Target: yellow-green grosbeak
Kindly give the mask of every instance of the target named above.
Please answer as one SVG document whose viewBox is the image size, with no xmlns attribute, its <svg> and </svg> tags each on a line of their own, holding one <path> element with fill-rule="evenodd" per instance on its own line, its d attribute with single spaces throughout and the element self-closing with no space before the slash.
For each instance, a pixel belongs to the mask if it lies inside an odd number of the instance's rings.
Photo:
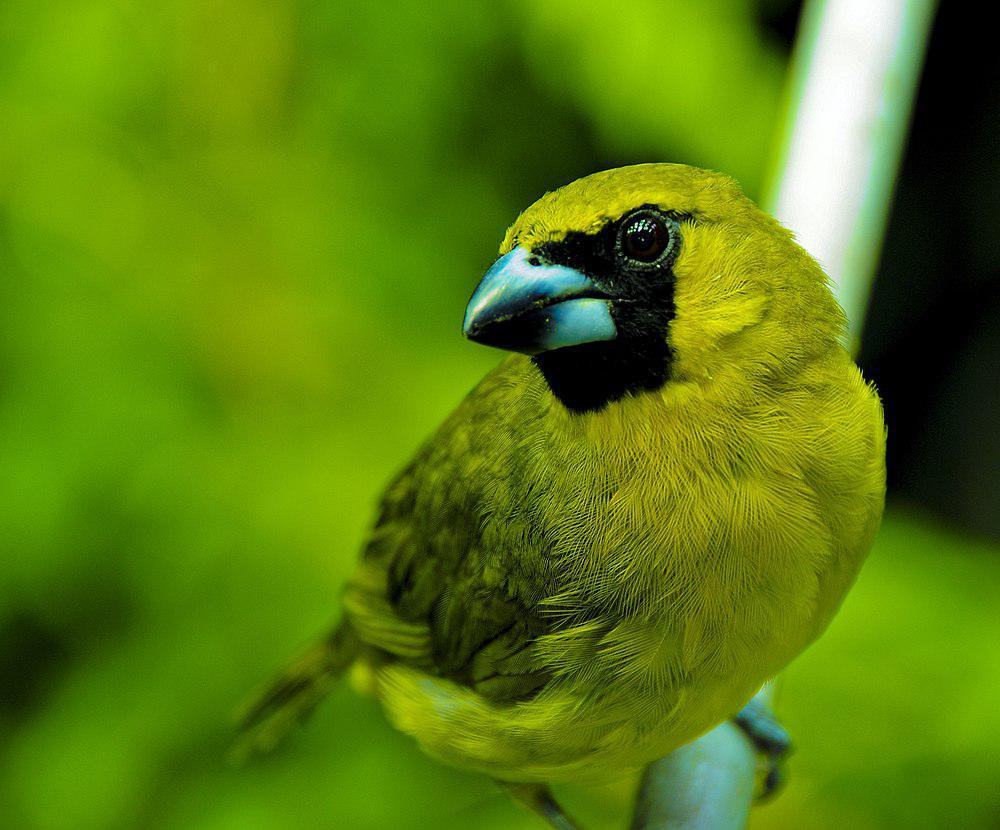
<svg viewBox="0 0 1000 830">
<path fill-rule="evenodd" d="M 469 339 L 512 351 L 457 408 L 387 489 L 354 576 L 346 587 L 343 617 L 333 633 L 309 650 L 247 711 L 248 741 L 265 748 L 310 709 L 349 666 L 381 703 L 391 721 L 439 760 L 488 774 L 545 807 L 555 824 L 564 820 L 541 786 L 549 782 L 592 778 L 647 764 L 733 715 L 827 626 L 866 556 L 881 518 L 884 495 L 884 426 L 880 401 L 844 349 L 845 319 L 818 264 L 724 175 L 680 165 L 648 164 L 596 173 L 543 196 L 516 220 L 467 308 L 463 328 Z"/>
</svg>

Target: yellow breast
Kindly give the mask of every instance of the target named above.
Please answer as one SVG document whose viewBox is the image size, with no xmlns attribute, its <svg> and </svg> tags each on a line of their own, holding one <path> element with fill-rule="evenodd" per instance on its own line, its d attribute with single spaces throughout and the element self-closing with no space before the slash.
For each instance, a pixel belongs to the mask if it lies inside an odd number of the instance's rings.
<svg viewBox="0 0 1000 830">
<path fill-rule="evenodd" d="M 519 477 L 486 487 L 484 511 L 493 567 L 512 571 L 507 585 L 560 621 L 559 629 L 541 638 L 537 648 L 557 677 L 534 700 L 498 705 L 461 686 L 397 664 L 378 670 L 378 692 L 393 720 L 439 758 L 505 779 L 550 781 L 605 773 L 608 767 L 638 766 L 689 740 L 735 711 L 825 627 L 864 560 L 881 513 L 884 488 L 884 434 L 879 401 L 845 354 L 836 353 L 780 387 L 733 390 L 719 384 L 671 383 L 661 391 L 625 398 L 598 415 L 571 415 L 548 400 L 536 371 L 525 357 L 511 357 L 486 382 L 475 429 L 489 433 L 524 465 Z M 541 505 L 530 517 L 536 536 L 549 544 L 543 552 L 525 549 L 525 505 Z M 455 424 L 468 424 L 460 409 Z"/>
</svg>

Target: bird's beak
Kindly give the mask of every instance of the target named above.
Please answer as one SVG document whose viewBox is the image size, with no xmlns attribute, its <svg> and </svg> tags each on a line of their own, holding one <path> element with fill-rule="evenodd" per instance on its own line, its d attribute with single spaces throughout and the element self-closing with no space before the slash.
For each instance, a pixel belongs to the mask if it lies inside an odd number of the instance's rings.
<svg viewBox="0 0 1000 830">
<path fill-rule="evenodd" d="M 532 355 L 569 346 L 615 339 L 617 332 L 611 313 L 611 300 L 582 272 L 565 266 L 546 264 L 534 257 L 524 247 L 516 247 L 493 264 L 476 289 L 467 307 L 463 327 L 464 335 L 477 343 Z"/>
</svg>

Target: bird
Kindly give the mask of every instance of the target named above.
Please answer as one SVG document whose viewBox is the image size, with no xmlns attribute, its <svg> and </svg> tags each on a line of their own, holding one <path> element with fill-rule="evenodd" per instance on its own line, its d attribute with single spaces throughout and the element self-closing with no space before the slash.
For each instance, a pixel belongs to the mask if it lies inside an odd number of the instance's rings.
<svg viewBox="0 0 1000 830">
<path fill-rule="evenodd" d="M 341 617 L 330 633 L 309 647 L 243 711 L 242 730 L 247 751 L 269 749 L 313 708 L 345 673 L 379 701 L 390 722 L 440 762 L 489 775 L 556 828 L 575 826 L 552 796 L 552 783 L 597 781 L 648 764 L 739 713 L 756 691 L 824 632 L 858 573 L 879 527 L 885 495 L 885 428 L 880 397 L 855 364 L 846 345 L 846 320 L 823 270 L 782 225 L 747 198 L 732 177 L 682 164 L 648 163 L 596 172 L 545 194 L 518 216 L 466 307 L 462 332 L 472 342 L 508 351 L 387 486 L 343 597 Z"/>
</svg>

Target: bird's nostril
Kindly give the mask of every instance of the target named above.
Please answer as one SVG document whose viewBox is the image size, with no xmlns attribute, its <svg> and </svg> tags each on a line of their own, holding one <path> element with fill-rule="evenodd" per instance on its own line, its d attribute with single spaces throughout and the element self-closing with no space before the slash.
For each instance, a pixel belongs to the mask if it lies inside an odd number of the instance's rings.
<svg viewBox="0 0 1000 830">
<path fill-rule="evenodd" d="M 542 264 L 540 258 L 533 256 L 527 259 L 528 264 L 534 267 L 538 267 Z"/>
</svg>

